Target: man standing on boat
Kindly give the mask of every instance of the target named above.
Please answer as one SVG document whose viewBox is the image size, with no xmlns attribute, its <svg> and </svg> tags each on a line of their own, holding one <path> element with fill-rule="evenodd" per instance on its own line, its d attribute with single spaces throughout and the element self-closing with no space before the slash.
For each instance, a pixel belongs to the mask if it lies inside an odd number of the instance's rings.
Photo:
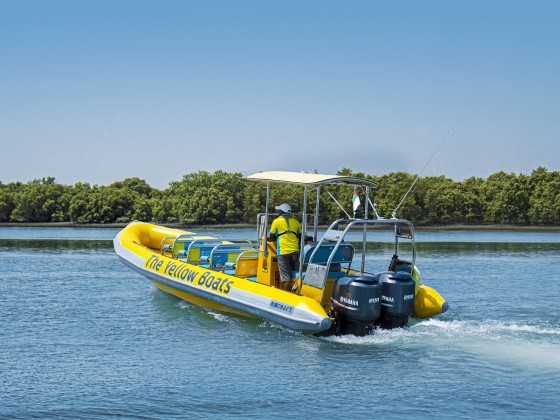
<svg viewBox="0 0 560 420">
<path fill-rule="evenodd" d="M 300 222 L 292 216 L 290 204 L 284 203 L 274 208 L 278 211 L 279 217 L 273 221 L 270 230 L 269 241 L 276 241 L 277 255 L 278 265 L 280 273 L 281 289 L 289 291 L 292 277 L 292 270 L 296 270 L 296 265 L 299 260 L 299 245 L 302 232 Z"/>
</svg>

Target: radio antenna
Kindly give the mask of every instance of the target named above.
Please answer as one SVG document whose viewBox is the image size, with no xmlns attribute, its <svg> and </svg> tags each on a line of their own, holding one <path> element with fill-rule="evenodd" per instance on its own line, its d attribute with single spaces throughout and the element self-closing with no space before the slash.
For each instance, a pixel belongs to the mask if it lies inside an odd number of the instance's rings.
<svg viewBox="0 0 560 420">
<path fill-rule="evenodd" d="M 410 187 L 392 213 L 391 218 L 395 219 L 397 211 L 403 203 L 406 198 L 413 188 L 418 180 L 425 170 L 439 149 L 443 144 L 446 140 L 449 135 L 449 132 L 447 132 L 440 144 L 437 147 L 427 162 L 422 170 L 417 176 Z"/>
</svg>

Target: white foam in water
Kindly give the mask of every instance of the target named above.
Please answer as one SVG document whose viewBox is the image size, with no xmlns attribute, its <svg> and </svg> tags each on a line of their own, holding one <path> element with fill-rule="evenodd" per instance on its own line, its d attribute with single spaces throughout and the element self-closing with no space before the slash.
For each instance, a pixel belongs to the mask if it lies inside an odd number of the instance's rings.
<svg viewBox="0 0 560 420">
<path fill-rule="evenodd" d="M 199 306 L 194 306 L 187 302 L 182 300 L 177 301 L 177 306 L 182 310 L 195 308 L 204 311 L 208 315 L 220 322 L 226 323 L 231 322 L 231 318 L 227 315 L 222 313 L 213 312 L 213 311 L 207 308 Z"/>
<path fill-rule="evenodd" d="M 376 329 L 370 334 L 366 336 L 360 337 L 352 335 L 336 336 L 322 337 L 321 339 L 328 341 L 345 344 L 374 345 L 384 345 L 399 342 L 412 342 L 415 335 L 409 328 L 400 328 L 398 329 L 386 330 Z"/>
<path fill-rule="evenodd" d="M 218 321 L 223 322 L 230 322 L 230 318 L 227 315 L 219 313 L 212 312 L 208 311 L 207 313 L 213 317 Z"/>
<path fill-rule="evenodd" d="M 326 337 L 325 340 L 343 344 L 384 346 L 388 344 L 407 345 L 405 344 L 456 347 L 499 364 L 515 365 L 526 368 L 536 367 L 560 370 L 560 327 L 547 324 L 539 325 L 527 325 L 490 320 L 486 321 L 446 321 L 435 319 L 429 319 L 402 329 L 386 330 L 374 330 L 372 334 L 364 337 L 358 337 L 351 335 L 336 337 Z"/>
<path fill-rule="evenodd" d="M 443 332 L 451 335 L 457 333 L 464 335 L 474 334 L 478 335 L 499 336 L 502 334 L 510 334 L 522 333 L 542 335 L 560 336 L 560 327 L 556 327 L 545 324 L 537 326 L 533 325 L 522 325 L 491 320 L 483 321 L 444 321 L 436 319 L 430 319 L 418 323 L 411 327 L 412 329 L 417 328 L 419 329 L 432 327 L 440 333 Z"/>
<path fill-rule="evenodd" d="M 560 370 L 560 327 L 544 323 L 535 325 L 489 320 L 484 321 L 464 320 L 442 320 L 434 318 L 418 322 L 407 327 L 390 330 L 376 329 L 370 334 L 361 338 L 353 335 L 321 337 L 321 340 L 348 345 L 377 346 L 381 348 L 393 345 L 403 347 L 407 346 L 452 347 L 480 356 L 499 364 L 513 365 L 528 368 L 533 367 Z M 301 334 L 287 328 L 263 319 L 257 327 L 289 334 Z M 219 322 L 228 323 L 232 320 L 228 315 L 206 310 L 206 313 Z M 178 305 L 182 310 L 191 306 L 187 302 L 179 301 Z"/>
<path fill-rule="evenodd" d="M 263 328 L 269 331 L 271 330 L 284 332 L 285 333 L 295 335 L 301 335 L 301 332 L 299 332 L 289 328 L 273 322 L 266 320 L 263 319 L 258 325 L 259 328 Z"/>
<path fill-rule="evenodd" d="M 190 307 L 190 304 L 188 302 L 181 300 L 180 299 L 177 304 L 180 309 L 186 309 Z"/>
</svg>

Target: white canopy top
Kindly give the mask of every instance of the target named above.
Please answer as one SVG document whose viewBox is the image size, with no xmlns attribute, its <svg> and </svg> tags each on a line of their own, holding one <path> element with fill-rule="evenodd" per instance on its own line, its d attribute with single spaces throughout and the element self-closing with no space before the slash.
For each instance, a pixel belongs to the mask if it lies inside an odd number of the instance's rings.
<svg viewBox="0 0 560 420">
<path fill-rule="evenodd" d="M 336 175 L 328 175 L 311 173 L 279 171 L 269 171 L 267 172 L 261 172 L 248 176 L 247 179 L 257 181 L 265 181 L 303 185 L 312 185 L 316 186 L 328 184 L 353 184 L 367 186 L 374 188 L 378 186 L 374 182 L 361 178 Z"/>
</svg>

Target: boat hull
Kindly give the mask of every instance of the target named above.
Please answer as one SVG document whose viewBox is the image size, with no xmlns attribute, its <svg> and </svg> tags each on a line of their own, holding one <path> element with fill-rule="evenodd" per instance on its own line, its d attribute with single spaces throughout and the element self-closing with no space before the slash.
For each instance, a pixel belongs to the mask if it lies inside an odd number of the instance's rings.
<svg viewBox="0 0 560 420">
<path fill-rule="evenodd" d="M 300 296 L 238 277 L 185 262 L 160 253 L 157 249 L 165 236 L 184 234 L 185 232 L 137 222 L 129 225 L 114 238 L 115 251 L 124 263 L 151 281 L 154 285 L 162 290 L 194 304 L 212 307 L 227 312 L 258 317 L 277 323 L 291 329 L 308 333 L 317 333 L 330 329 L 332 321 L 318 302 L 304 296 Z"/>
</svg>

